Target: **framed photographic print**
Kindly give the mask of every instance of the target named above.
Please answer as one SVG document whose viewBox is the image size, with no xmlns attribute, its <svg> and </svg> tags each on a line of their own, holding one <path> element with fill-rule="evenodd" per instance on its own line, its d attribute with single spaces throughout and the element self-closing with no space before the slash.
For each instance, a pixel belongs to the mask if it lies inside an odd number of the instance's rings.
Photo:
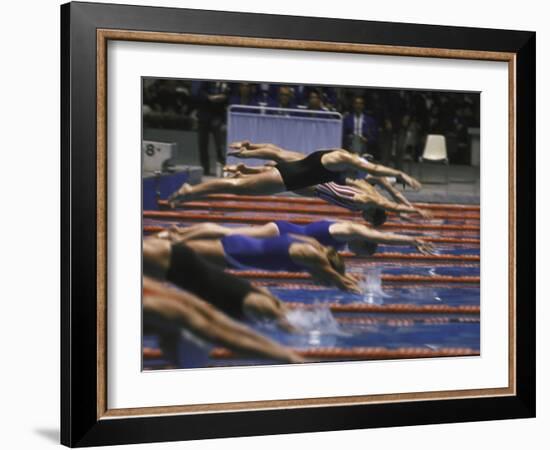
<svg viewBox="0 0 550 450">
<path fill-rule="evenodd" d="M 535 415 L 534 190 L 535 138 L 535 33 L 530 32 L 69 2 L 61 7 L 62 39 L 62 318 L 62 443 L 69 447 L 530 417 Z"/>
</svg>

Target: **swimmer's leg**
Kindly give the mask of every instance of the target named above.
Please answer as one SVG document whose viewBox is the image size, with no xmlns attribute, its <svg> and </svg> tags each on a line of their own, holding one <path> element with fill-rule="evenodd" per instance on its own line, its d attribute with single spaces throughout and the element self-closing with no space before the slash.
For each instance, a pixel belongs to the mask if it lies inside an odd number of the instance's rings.
<svg viewBox="0 0 550 450">
<path fill-rule="evenodd" d="M 295 332 L 298 330 L 289 323 L 286 317 L 286 313 L 287 311 L 282 302 L 267 291 L 253 291 L 246 296 L 243 302 L 243 308 L 246 314 L 253 317 L 265 318 L 274 320 L 281 329 L 290 332 Z"/>
<path fill-rule="evenodd" d="M 219 239 L 231 235 L 244 235 L 254 237 L 266 237 L 277 236 L 279 235 L 277 226 L 271 222 L 260 226 L 236 227 L 227 227 L 214 223 L 204 223 L 192 225 L 184 228 L 178 228 L 177 233 L 177 237 L 173 240 L 186 242 L 187 241 L 203 239 Z"/>
<path fill-rule="evenodd" d="M 179 190 L 175 192 L 169 197 L 169 201 L 172 205 L 178 201 L 190 201 L 204 197 L 210 194 L 215 194 L 222 193 L 238 195 L 266 195 L 284 192 L 286 188 L 280 174 L 277 170 L 272 169 L 263 173 L 248 177 L 240 178 L 234 178 L 216 179 L 192 186 L 188 184 L 184 184 Z"/>
<path fill-rule="evenodd" d="M 240 163 L 236 165 L 226 165 L 223 170 L 230 173 L 239 173 L 244 175 L 248 175 L 261 173 L 272 169 L 272 167 L 266 166 L 260 166 L 256 167 L 248 166 L 243 163 Z"/>
<path fill-rule="evenodd" d="M 254 158 L 271 160 L 278 162 L 300 160 L 306 156 L 301 153 L 286 150 L 272 144 L 254 144 L 247 141 L 237 142 L 230 145 L 231 148 L 236 150 L 232 152 L 228 152 L 228 156 L 232 156 L 240 158 Z"/>
</svg>

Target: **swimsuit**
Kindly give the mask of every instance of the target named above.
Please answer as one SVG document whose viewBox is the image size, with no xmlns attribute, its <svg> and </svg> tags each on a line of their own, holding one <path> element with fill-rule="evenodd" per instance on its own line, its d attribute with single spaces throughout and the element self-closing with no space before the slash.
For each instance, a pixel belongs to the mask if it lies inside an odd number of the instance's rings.
<svg viewBox="0 0 550 450">
<path fill-rule="evenodd" d="M 313 222 L 304 226 L 299 225 L 286 221 L 274 221 L 277 227 L 280 235 L 294 234 L 307 236 L 316 239 L 321 245 L 332 247 L 337 250 L 345 249 L 346 243 L 338 241 L 330 234 L 330 226 L 336 222 L 325 220 L 319 221 Z"/>
<path fill-rule="evenodd" d="M 289 252 L 290 246 L 295 242 L 302 242 L 297 239 L 288 235 L 266 238 L 257 238 L 240 235 L 230 235 L 220 239 L 223 246 L 226 260 L 232 268 L 243 269 L 256 269 L 274 271 L 288 271 L 292 272 L 303 271 L 305 268 L 297 264 L 291 259 Z"/>
<path fill-rule="evenodd" d="M 351 211 L 358 212 L 364 208 L 359 207 L 354 200 L 354 197 L 361 192 L 352 187 L 341 185 L 334 182 L 330 182 L 314 186 L 315 194 L 320 198 L 332 204 L 342 207 Z"/>
<path fill-rule="evenodd" d="M 276 163 L 275 167 L 280 173 L 287 191 L 297 190 L 323 183 L 331 181 L 341 181 L 341 173 L 328 170 L 321 164 L 321 159 L 323 155 L 333 150 L 327 150 L 325 151 L 318 151 L 311 153 L 303 159 L 297 161 L 283 162 Z"/>
<path fill-rule="evenodd" d="M 166 280 L 212 304 L 230 316 L 237 318 L 242 318 L 244 314 L 243 309 L 243 301 L 248 294 L 257 291 L 249 282 L 225 272 L 217 266 L 206 261 L 196 254 L 188 247 L 181 243 L 172 244 L 170 265 L 166 275 Z"/>
</svg>

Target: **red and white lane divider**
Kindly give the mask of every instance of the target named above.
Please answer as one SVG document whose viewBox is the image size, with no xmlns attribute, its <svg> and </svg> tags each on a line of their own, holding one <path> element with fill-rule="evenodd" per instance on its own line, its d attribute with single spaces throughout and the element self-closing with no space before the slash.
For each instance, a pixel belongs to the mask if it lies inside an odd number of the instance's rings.
<svg viewBox="0 0 550 450">
<path fill-rule="evenodd" d="M 442 316 L 440 317 L 410 318 L 396 317 L 387 318 L 373 317 L 337 317 L 335 318 L 337 322 L 343 325 L 368 325 L 384 325 L 392 327 L 410 327 L 418 325 L 439 325 L 453 323 L 471 323 L 476 324 L 480 323 L 480 317 L 446 317 Z"/>
<path fill-rule="evenodd" d="M 277 220 L 280 220 L 280 217 L 265 215 L 253 215 L 249 216 L 213 214 L 209 213 L 200 213 L 184 211 L 156 211 L 148 210 L 143 212 L 143 218 L 156 219 L 171 221 L 194 222 L 213 222 L 255 224 L 263 224 Z M 440 231 L 474 231 L 479 233 L 480 228 L 479 225 L 463 225 L 441 224 L 417 223 L 385 223 L 380 229 L 416 230 L 421 231 L 429 230 Z M 316 221 L 316 218 L 308 217 L 292 217 L 292 222 L 299 224 L 308 224 Z M 351 221 L 364 222 L 363 219 L 357 218 Z"/>
<path fill-rule="evenodd" d="M 333 313 L 384 313 L 413 314 L 466 314 L 470 315 L 475 314 L 480 315 L 480 305 L 460 305 L 456 306 L 446 305 L 439 305 L 397 304 L 384 304 L 380 305 L 363 303 L 349 303 L 345 304 L 337 303 L 306 304 L 299 302 L 284 302 L 287 307 L 293 309 L 315 309 L 321 306 L 328 307 Z"/>
<path fill-rule="evenodd" d="M 480 276 L 454 276 L 432 275 L 428 276 L 420 275 L 382 275 L 380 279 L 384 282 L 426 282 L 430 283 L 434 282 L 439 283 L 480 283 Z M 229 270 L 228 272 L 241 277 L 252 279 L 275 279 L 307 280 L 312 278 L 308 273 L 302 272 L 263 271 Z"/>
<path fill-rule="evenodd" d="M 351 348 L 329 347 L 323 348 L 301 349 L 299 348 L 293 349 L 304 358 L 313 359 L 332 359 L 336 360 L 345 359 L 377 360 L 390 359 L 398 359 L 425 358 L 457 356 L 479 356 L 479 351 L 469 348 L 444 348 L 434 349 L 418 347 L 391 349 L 380 347 L 360 347 Z M 224 348 L 215 348 L 210 353 L 210 357 L 214 359 L 239 359 L 243 357 L 232 351 Z"/>
<path fill-rule="evenodd" d="M 281 203 L 287 204 L 291 203 L 307 205 L 327 205 L 327 202 L 321 199 L 316 198 L 298 197 L 286 195 L 268 196 L 232 195 L 234 194 L 212 194 L 207 197 L 208 200 L 231 201 Z M 480 205 L 451 204 L 434 203 L 416 203 L 413 205 L 424 209 L 439 210 L 446 210 L 465 211 L 480 212 Z"/>
<path fill-rule="evenodd" d="M 299 290 L 320 291 L 334 290 L 336 287 L 322 285 L 313 283 L 313 280 L 305 280 L 301 283 L 297 282 L 289 283 L 282 282 L 276 279 L 270 280 L 267 279 L 263 280 L 256 280 L 252 281 L 253 286 L 271 287 L 279 289 L 292 290 L 301 289 Z M 384 290 L 389 290 L 397 288 L 401 290 L 408 289 L 417 289 L 419 284 L 411 283 L 402 283 L 398 283 L 392 284 L 388 283 L 384 284 Z M 431 289 L 442 289 L 449 288 L 449 283 L 440 283 L 434 282 L 424 287 L 428 287 Z M 466 284 L 460 285 L 461 289 L 467 288 L 478 289 L 479 285 L 471 283 L 472 284 Z"/>
<path fill-rule="evenodd" d="M 336 207 L 329 205 L 314 205 L 294 204 L 293 202 L 272 204 L 257 202 L 245 202 L 201 201 L 192 201 L 179 204 L 175 207 L 182 207 L 188 210 L 209 210 L 232 211 L 250 211 L 272 213 L 306 214 L 345 218 L 356 217 L 360 217 L 360 213 L 350 211 L 340 207 Z M 465 220 L 479 222 L 480 217 L 479 213 L 466 211 L 450 212 L 436 210 L 432 213 L 433 219 Z M 159 201 L 158 206 L 164 209 L 168 209 L 169 205 L 167 201 Z M 389 212 L 389 216 L 397 216 L 397 213 Z"/>
<path fill-rule="evenodd" d="M 476 238 L 445 237 L 439 237 L 423 236 L 422 239 L 429 242 L 438 243 L 464 244 L 480 245 L 480 240 Z M 164 226 L 154 225 L 147 225 L 143 227 L 144 233 L 149 234 L 158 233 L 166 230 L 168 227 Z"/>
</svg>

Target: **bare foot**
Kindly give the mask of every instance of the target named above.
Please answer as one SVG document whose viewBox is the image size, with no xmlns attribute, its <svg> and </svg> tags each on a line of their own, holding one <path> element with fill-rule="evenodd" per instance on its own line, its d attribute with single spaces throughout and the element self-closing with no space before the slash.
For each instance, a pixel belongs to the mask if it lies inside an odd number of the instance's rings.
<svg viewBox="0 0 550 450">
<path fill-rule="evenodd" d="M 175 207 L 175 203 L 179 201 L 186 201 L 185 197 L 190 194 L 192 190 L 192 186 L 188 183 L 184 183 L 181 187 L 168 198 L 168 202 L 173 209 Z"/>
<path fill-rule="evenodd" d="M 180 234 L 184 229 L 179 227 L 176 225 L 172 224 L 169 228 L 169 232 L 173 234 Z"/>
<path fill-rule="evenodd" d="M 230 144 L 229 143 L 229 148 L 235 149 L 236 150 L 240 150 L 248 148 L 250 144 L 250 141 L 246 140 L 242 140 L 244 141 L 236 141 Z"/>
<path fill-rule="evenodd" d="M 245 164 L 241 163 L 234 165 L 228 165 L 224 166 L 223 170 L 226 172 L 234 173 L 239 172 L 243 171 L 242 170 L 245 166 Z"/>
<path fill-rule="evenodd" d="M 160 239 L 169 240 L 171 239 L 171 235 L 170 231 L 166 230 L 160 231 L 162 232 L 157 233 L 156 237 Z"/>
<path fill-rule="evenodd" d="M 239 158 L 244 158 L 251 153 L 249 151 L 247 148 L 240 148 L 239 150 L 233 151 L 227 153 L 227 156 L 231 156 Z"/>
</svg>

